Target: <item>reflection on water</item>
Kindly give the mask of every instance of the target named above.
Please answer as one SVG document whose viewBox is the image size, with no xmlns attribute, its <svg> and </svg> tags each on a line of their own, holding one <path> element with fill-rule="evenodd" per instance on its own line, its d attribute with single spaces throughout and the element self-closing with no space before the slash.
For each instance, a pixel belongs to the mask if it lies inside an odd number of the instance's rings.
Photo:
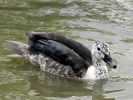
<svg viewBox="0 0 133 100">
<path fill-rule="evenodd" d="M 42 100 L 46 97 L 57 99 L 67 99 L 86 100 L 90 99 L 97 100 L 132 100 L 133 96 L 132 92 L 133 88 L 133 72 L 132 74 L 133 66 L 133 37 L 133 4 L 132 0 L 0 0 L 0 44 L 1 42 L 0 49 L 0 99 L 20 100 L 21 99 Z M 80 42 L 90 48 L 94 41 L 103 41 L 108 43 L 110 47 L 111 52 L 115 62 L 116 62 L 118 67 L 115 71 L 111 69 L 109 74 L 111 78 L 108 80 L 96 81 L 69 79 L 64 78 L 57 75 L 54 75 L 40 71 L 37 67 L 33 66 L 25 59 L 17 56 L 5 50 L 2 44 L 7 40 L 19 41 L 26 43 L 25 32 L 30 30 L 37 31 L 50 32 L 54 32 L 68 37 Z"/>
<path fill-rule="evenodd" d="M 78 97 L 85 96 L 92 96 L 92 100 L 114 100 L 114 98 L 107 98 L 107 97 L 103 95 L 106 91 L 104 91 L 104 85 L 109 81 L 107 80 L 95 80 L 97 81 L 91 80 L 81 80 L 72 78 L 68 78 L 62 77 L 58 75 L 54 75 L 50 73 L 42 71 L 38 68 L 34 66 L 29 66 L 29 64 L 26 64 L 22 66 L 17 66 L 17 70 L 15 67 L 16 70 L 30 71 L 35 74 L 34 75 L 30 75 L 28 76 L 28 80 L 30 84 L 29 89 L 35 91 L 37 96 L 43 96 L 45 95 L 47 97 L 55 97 L 60 98 L 58 97 L 67 98 L 75 96 L 80 96 Z M 117 92 L 115 91 L 107 91 L 110 93 Z"/>
</svg>

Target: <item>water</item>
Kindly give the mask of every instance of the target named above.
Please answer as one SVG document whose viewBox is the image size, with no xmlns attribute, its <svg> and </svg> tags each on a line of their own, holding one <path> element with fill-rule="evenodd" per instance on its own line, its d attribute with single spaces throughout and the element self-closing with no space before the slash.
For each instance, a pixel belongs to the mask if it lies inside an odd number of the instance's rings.
<svg viewBox="0 0 133 100">
<path fill-rule="evenodd" d="M 42 100 L 46 99 L 67 100 L 132 100 L 133 96 L 133 66 L 133 27 L 133 0 L 0 0 L 0 56 L 0 100 L 18 100 L 22 99 L 27 100 Z M 107 42 L 110 46 L 111 54 L 118 66 L 117 70 L 110 69 L 110 80 L 105 80 L 96 81 L 73 79 L 68 79 L 55 75 L 40 71 L 36 66 L 34 66 L 27 60 L 11 53 L 5 50 L 2 44 L 7 40 L 20 41 L 26 43 L 25 32 L 29 30 L 47 32 L 54 32 L 74 39 L 82 43 L 90 48 L 94 41 L 102 41 Z"/>
</svg>

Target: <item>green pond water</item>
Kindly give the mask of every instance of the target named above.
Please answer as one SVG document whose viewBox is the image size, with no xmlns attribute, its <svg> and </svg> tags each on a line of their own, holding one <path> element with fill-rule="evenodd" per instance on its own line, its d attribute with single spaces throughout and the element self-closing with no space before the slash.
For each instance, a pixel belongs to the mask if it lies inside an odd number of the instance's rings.
<svg viewBox="0 0 133 100">
<path fill-rule="evenodd" d="M 131 0 L 0 0 L 0 100 L 52 100 L 102 100 L 133 100 L 133 1 Z M 4 49 L 3 44 L 6 40 L 19 41 L 25 43 L 27 43 L 25 35 L 26 31 L 30 31 L 30 30 L 34 31 L 47 32 L 54 32 L 76 40 L 80 42 L 90 48 L 95 41 L 103 41 L 109 43 L 111 53 L 114 60 L 117 64 L 118 68 L 115 70 L 109 68 L 109 72 L 110 76 L 109 80 L 103 80 L 95 81 L 75 79 L 69 79 L 41 71 L 38 67 L 32 65 L 28 60 L 17 55 L 13 54 L 8 51 Z"/>
</svg>

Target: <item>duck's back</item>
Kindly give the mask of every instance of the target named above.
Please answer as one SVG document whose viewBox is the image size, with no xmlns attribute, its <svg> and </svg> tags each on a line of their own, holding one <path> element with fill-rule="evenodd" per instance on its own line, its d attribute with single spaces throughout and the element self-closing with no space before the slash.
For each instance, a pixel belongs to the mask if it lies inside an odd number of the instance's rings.
<svg viewBox="0 0 133 100">
<path fill-rule="evenodd" d="M 53 40 L 58 42 L 66 46 L 71 49 L 72 49 L 81 57 L 90 64 L 92 65 L 92 61 L 91 52 L 87 47 L 76 41 L 72 39 L 70 39 L 66 37 L 53 33 L 49 33 L 41 32 L 28 31 L 26 34 L 29 42 L 29 45 L 32 41 L 30 40 L 36 40 L 40 39 Z"/>
<path fill-rule="evenodd" d="M 38 55 L 40 54 L 47 57 L 49 59 L 51 59 L 62 65 L 70 66 L 74 72 L 78 77 L 82 77 L 83 73 L 84 72 L 86 71 L 88 67 L 88 63 L 85 63 L 87 62 L 83 59 L 75 52 L 71 49 L 64 45 L 58 42 L 52 40 L 42 39 L 38 39 L 34 40 L 32 39 L 29 41 L 32 41 L 32 43 L 30 43 L 30 47 L 29 49 L 30 53 L 32 53 L 34 55 Z"/>
</svg>

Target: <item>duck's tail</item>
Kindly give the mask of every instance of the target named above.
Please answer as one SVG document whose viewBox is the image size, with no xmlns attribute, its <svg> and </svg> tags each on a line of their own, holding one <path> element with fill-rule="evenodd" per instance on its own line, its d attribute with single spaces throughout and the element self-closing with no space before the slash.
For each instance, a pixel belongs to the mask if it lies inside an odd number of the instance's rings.
<svg viewBox="0 0 133 100">
<path fill-rule="evenodd" d="M 39 59 L 42 58 L 38 55 L 32 55 L 29 50 L 29 46 L 26 44 L 19 42 L 10 41 L 6 41 L 3 45 L 4 45 L 5 49 L 7 49 L 7 50 L 19 55 L 26 58 L 30 60 L 31 63 L 37 66 L 41 65 L 40 64 Z M 42 63 L 45 62 L 44 60 Z"/>
<path fill-rule="evenodd" d="M 7 41 L 4 43 L 4 47 L 8 50 L 19 55 L 27 58 L 29 54 L 28 48 L 29 46 L 23 43 L 11 41 Z"/>
</svg>

